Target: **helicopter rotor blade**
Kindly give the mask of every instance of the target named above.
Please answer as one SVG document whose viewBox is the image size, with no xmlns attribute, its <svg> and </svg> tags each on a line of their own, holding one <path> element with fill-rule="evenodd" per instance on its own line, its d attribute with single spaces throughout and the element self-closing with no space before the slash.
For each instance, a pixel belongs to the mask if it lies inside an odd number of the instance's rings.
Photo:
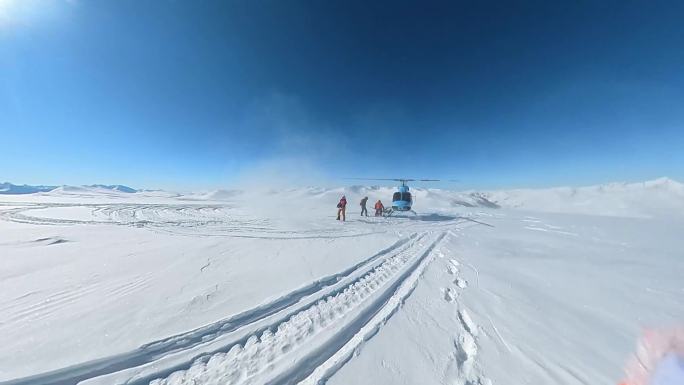
<svg viewBox="0 0 684 385">
<path fill-rule="evenodd" d="M 343 179 L 350 180 L 363 180 L 390 181 L 401 181 L 400 179 L 390 178 L 345 178 Z"/>
<path fill-rule="evenodd" d="M 388 181 L 408 182 L 419 181 L 427 182 L 431 182 L 442 181 L 438 179 L 422 179 L 400 178 L 345 178 L 343 179 L 350 180 L 367 180 Z"/>
</svg>

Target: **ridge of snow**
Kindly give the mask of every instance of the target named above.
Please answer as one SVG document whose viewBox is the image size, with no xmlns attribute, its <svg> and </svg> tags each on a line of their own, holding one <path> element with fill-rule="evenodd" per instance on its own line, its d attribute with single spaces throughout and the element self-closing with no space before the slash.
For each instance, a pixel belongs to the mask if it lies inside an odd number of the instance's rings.
<svg viewBox="0 0 684 385">
<path fill-rule="evenodd" d="M 35 186 L 31 185 L 15 185 L 9 182 L 0 183 L 0 194 L 6 195 L 15 194 L 17 195 L 30 194 L 41 192 L 45 192 L 50 191 L 56 188 L 58 186 L 51 186 L 39 185 Z"/>
<path fill-rule="evenodd" d="M 200 195 L 201 198 L 208 200 L 228 200 L 236 197 L 242 194 L 243 192 L 242 190 L 234 189 L 229 190 L 221 189 L 211 191 L 205 194 Z"/>
<path fill-rule="evenodd" d="M 122 192 L 127 193 L 134 193 L 140 191 L 133 188 L 123 185 L 110 185 L 95 184 L 91 185 L 87 185 L 83 187 L 97 188 L 110 190 Z"/>
</svg>

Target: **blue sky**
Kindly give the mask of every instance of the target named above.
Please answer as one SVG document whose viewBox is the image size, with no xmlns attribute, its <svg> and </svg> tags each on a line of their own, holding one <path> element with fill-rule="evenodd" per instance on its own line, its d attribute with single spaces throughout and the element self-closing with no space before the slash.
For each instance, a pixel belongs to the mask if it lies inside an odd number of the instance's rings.
<svg viewBox="0 0 684 385">
<path fill-rule="evenodd" d="M 463 183 L 454 187 L 504 187 L 588 184 L 616 180 L 642 180 L 666 175 L 684 180 L 684 3 L 651 1 L 553 2 L 266 1 L 0 0 L 0 179 L 20 183 L 73 184 L 120 183 L 147 188 L 226 188 L 247 178 L 264 181 L 274 177 L 346 183 L 341 177 L 420 177 L 460 179 Z"/>
</svg>

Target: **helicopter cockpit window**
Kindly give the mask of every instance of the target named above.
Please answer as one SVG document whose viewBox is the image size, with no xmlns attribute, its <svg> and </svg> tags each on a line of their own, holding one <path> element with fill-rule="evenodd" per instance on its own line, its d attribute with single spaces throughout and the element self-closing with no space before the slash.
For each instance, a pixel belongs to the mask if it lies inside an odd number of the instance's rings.
<svg viewBox="0 0 684 385">
<path fill-rule="evenodd" d="M 401 200 L 401 193 L 399 192 L 395 192 L 392 199 L 393 201 L 397 201 Z"/>
<path fill-rule="evenodd" d="M 402 200 L 405 201 L 411 201 L 411 194 L 407 192 L 406 193 L 402 193 Z"/>
</svg>

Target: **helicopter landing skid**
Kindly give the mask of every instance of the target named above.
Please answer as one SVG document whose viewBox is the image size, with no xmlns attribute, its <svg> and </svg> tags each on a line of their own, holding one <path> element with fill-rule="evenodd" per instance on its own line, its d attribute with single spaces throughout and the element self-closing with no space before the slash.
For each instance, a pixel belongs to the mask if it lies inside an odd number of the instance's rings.
<svg viewBox="0 0 684 385">
<path fill-rule="evenodd" d="M 394 214 L 398 212 L 407 212 L 405 211 L 399 211 L 391 209 L 386 209 L 384 213 L 385 218 L 386 217 L 390 217 Z M 415 216 L 417 216 L 417 213 L 413 210 L 407 210 L 410 212 Z"/>
</svg>

